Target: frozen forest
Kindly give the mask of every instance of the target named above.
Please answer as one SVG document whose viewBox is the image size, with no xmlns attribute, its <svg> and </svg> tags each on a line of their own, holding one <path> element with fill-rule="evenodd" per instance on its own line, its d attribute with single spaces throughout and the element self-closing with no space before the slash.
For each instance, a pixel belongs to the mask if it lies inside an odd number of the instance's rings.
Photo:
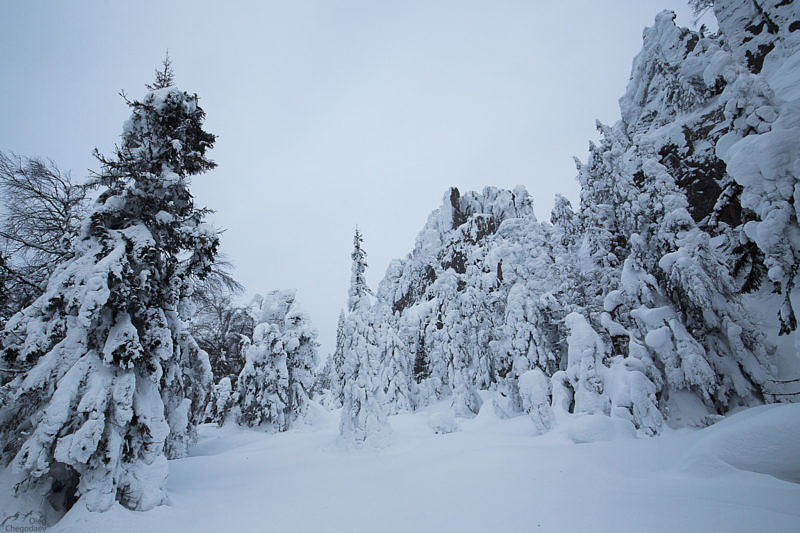
<svg viewBox="0 0 800 533">
<path fill-rule="evenodd" d="M 59 531 L 266 530 L 286 531 L 505 530 L 584 531 L 599 519 L 603 530 L 790 531 L 800 527 L 800 333 L 800 4 L 791 0 L 692 0 L 694 14 L 715 17 L 717 30 L 679 28 L 671 11 L 660 12 L 644 33 L 614 125 L 597 122 L 598 140 L 576 161 L 579 203 L 558 195 L 548 221 L 534 215 L 534 198 L 524 186 L 466 191 L 451 187 L 424 223 L 409 254 L 391 262 L 377 287 L 368 283 L 370 241 L 383 238 L 354 228 L 349 286 L 341 287 L 341 308 L 330 353 L 323 353 L 319 328 L 305 308 L 302 290 L 242 286 L 219 247 L 226 234 L 208 221 L 211 209 L 196 204 L 190 185 L 217 165 L 211 158 L 216 137 L 206 129 L 202 98 L 179 86 L 168 55 L 141 97 L 121 95 L 129 113 L 112 153 L 94 152 L 98 167 L 84 184 L 75 182 L 52 161 L 0 152 L 0 442 L 2 511 L 37 513 L 40 523 Z M 395 490 L 411 503 L 393 501 Z"/>
</svg>

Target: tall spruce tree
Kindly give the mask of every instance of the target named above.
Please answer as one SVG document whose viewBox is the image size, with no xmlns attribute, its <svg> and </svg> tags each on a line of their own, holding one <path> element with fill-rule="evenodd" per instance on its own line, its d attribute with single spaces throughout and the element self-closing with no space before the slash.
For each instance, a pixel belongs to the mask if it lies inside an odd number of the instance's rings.
<svg viewBox="0 0 800 533">
<path fill-rule="evenodd" d="M 362 246 L 363 240 L 363 236 L 356 226 L 353 240 L 354 248 L 351 255 L 352 261 L 352 267 L 351 282 L 348 294 L 348 311 L 352 312 L 363 297 L 371 292 L 366 282 L 365 275 L 367 264 L 366 259 L 367 255 Z"/>
<path fill-rule="evenodd" d="M 365 253 L 362 247 L 362 237 L 357 228 L 354 239 L 354 250 L 351 256 L 353 260 L 351 285 L 349 291 L 348 307 L 349 311 L 344 324 L 344 385 L 343 406 L 340 423 L 340 440 L 347 446 L 382 446 L 388 443 L 392 431 L 386 418 L 384 392 L 380 373 L 381 363 L 381 352 L 377 335 L 378 326 L 373 318 L 371 310 L 370 291 L 366 284 L 364 273 L 366 268 Z"/>
<path fill-rule="evenodd" d="M 74 257 L 56 268 L 43 295 L 10 319 L 0 337 L 2 367 L 14 370 L 18 376 L 3 387 L 0 396 L 0 446 L 4 462 L 11 462 L 19 478 L 15 490 L 40 492 L 56 509 L 68 509 L 79 497 L 91 511 L 106 511 L 116 500 L 129 509 L 145 510 L 164 502 L 168 457 L 180 456 L 192 440 L 211 378 L 207 355 L 200 350 L 185 326 L 186 301 L 194 278 L 207 274 L 218 247 L 218 233 L 203 221 L 207 210 L 196 207 L 189 189 L 190 178 L 216 166 L 206 155 L 216 137 L 202 129 L 205 112 L 199 107 L 197 96 L 170 86 L 172 72 L 166 80 L 159 79 L 142 100 L 127 100 L 132 116 L 125 122 L 120 144 L 110 158 L 94 152 L 102 167 L 91 182 L 102 190 L 74 245 Z"/>
</svg>

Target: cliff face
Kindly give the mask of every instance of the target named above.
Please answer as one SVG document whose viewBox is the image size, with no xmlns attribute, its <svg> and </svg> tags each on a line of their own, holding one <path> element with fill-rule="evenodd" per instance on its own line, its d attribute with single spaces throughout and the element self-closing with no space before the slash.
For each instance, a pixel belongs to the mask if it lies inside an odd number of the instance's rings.
<svg viewBox="0 0 800 533">
<path fill-rule="evenodd" d="M 666 417 L 677 418 L 682 410 L 716 415 L 734 407 L 793 398 L 790 390 L 775 381 L 778 363 L 797 359 L 797 351 L 778 353 L 769 338 L 795 330 L 796 279 L 800 255 L 800 6 L 791 0 L 720 0 L 713 5 L 721 29 L 714 35 L 675 26 L 673 13 L 661 12 L 643 35 L 643 49 L 634 60 L 630 82 L 620 101 L 621 120 L 612 126 L 597 124 L 603 138 L 577 166 L 582 198 L 577 213 L 559 197 L 549 224 L 535 220 L 527 192 L 521 187 L 509 192 L 487 187 L 482 193 L 447 191 L 441 207 L 430 215 L 409 257 L 392 262 L 377 292 L 376 319 L 399 333 L 415 370 L 408 383 L 417 404 L 451 393 L 455 409 L 462 413 L 476 412 L 480 405 L 475 389 L 498 389 L 497 410 L 507 415 L 526 410 L 541 421 L 551 416 L 525 399 L 546 397 L 555 411 L 602 413 L 630 420 L 642 433 L 658 433 Z M 520 378 L 544 390 L 519 392 Z M 768 309 L 771 319 L 753 315 L 753 308 Z M 697 416 L 688 423 L 703 423 Z"/>
</svg>

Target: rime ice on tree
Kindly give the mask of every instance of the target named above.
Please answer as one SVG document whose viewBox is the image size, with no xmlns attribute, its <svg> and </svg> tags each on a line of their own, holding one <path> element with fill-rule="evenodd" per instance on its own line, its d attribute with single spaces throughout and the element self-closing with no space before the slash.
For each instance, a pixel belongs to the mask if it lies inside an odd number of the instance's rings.
<svg viewBox="0 0 800 533">
<path fill-rule="evenodd" d="M 200 350 L 185 326 L 186 300 L 194 277 L 205 275 L 213 261 L 218 243 L 217 232 L 203 221 L 207 210 L 196 208 L 188 188 L 190 178 L 215 166 L 205 155 L 216 138 L 202 129 L 204 115 L 196 96 L 167 85 L 148 92 L 142 100 L 126 101 L 133 112 L 124 125 L 121 142 L 112 158 L 96 154 L 102 166 L 92 183 L 103 189 L 75 244 L 75 256 L 55 271 L 43 295 L 7 323 L 0 342 L 3 367 L 22 371 L 4 387 L 0 409 L 0 437 L 4 457 L 21 476 L 17 491 L 34 490 L 44 493 L 56 508 L 68 508 L 78 496 L 90 510 L 105 511 L 116 501 L 131 509 L 144 510 L 164 502 L 168 457 L 181 457 L 193 439 L 211 381 L 208 357 Z"/>
<path fill-rule="evenodd" d="M 256 324 L 252 342 L 245 347 L 245 365 L 237 380 L 235 399 L 239 412 L 238 417 L 241 424 L 283 431 L 306 418 L 314 379 L 313 373 L 317 360 L 317 332 L 307 315 L 296 302 L 296 290 L 271 291 L 263 296 L 257 296 L 252 307 L 252 315 Z"/>
<path fill-rule="evenodd" d="M 345 316 L 344 329 L 344 396 L 340 427 L 340 440 L 347 446 L 383 446 L 389 443 L 391 433 L 391 429 L 386 418 L 384 393 L 381 372 L 382 364 L 377 325 L 371 317 L 371 309 L 370 292 L 363 276 L 366 265 L 366 254 L 361 246 L 363 239 L 357 228 L 354 236 L 353 267 L 353 275 L 349 292 L 348 305 L 349 313 Z"/>
</svg>

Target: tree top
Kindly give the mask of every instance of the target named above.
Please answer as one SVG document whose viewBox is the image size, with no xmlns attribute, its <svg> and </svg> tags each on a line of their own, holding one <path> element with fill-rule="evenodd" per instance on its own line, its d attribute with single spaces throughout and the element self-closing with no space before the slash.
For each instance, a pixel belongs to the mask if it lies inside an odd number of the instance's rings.
<svg viewBox="0 0 800 533">
<path fill-rule="evenodd" d="M 174 85 L 174 74 L 169 54 L 167 49 L 161 68 L 155 70 L 155 79 L 154 83 L 145 85 L 150 90 L 156 90 L 166 88 Z"/>
</svg>

